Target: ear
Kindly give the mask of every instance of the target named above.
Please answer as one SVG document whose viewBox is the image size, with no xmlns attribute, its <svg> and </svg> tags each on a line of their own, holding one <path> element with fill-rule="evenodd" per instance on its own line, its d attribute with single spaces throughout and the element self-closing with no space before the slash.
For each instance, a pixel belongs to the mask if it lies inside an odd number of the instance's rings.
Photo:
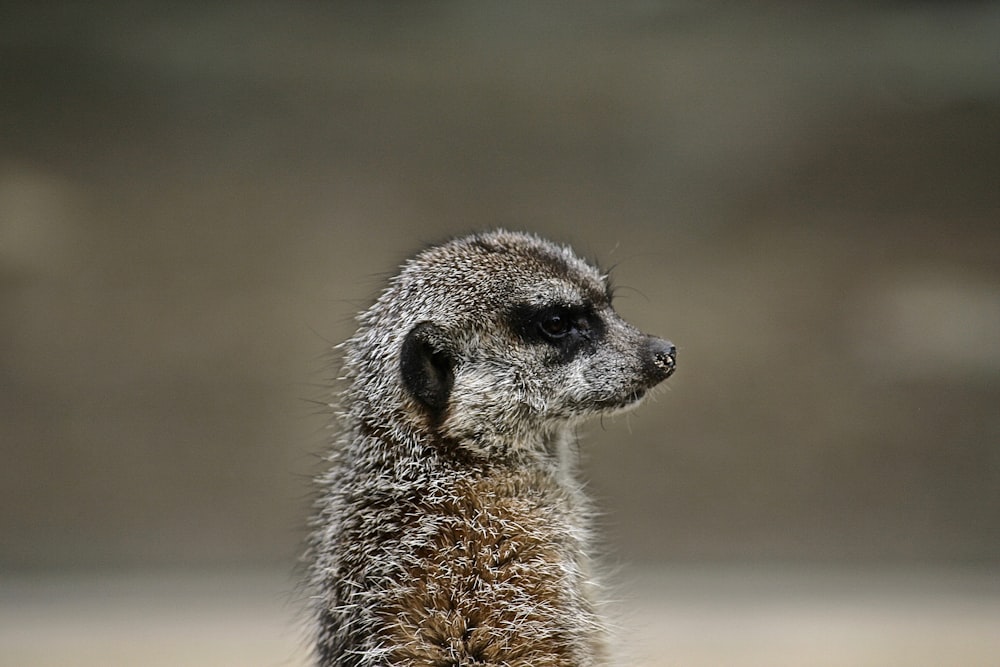
<svg viewBox="0 0 1000 667">
<path fill-rule="evenodd" d="M 425 406 L 435 412 L 441 412 L 447 405 L 454 379 L 454 358 L 446 346 L 447 338 L 445 332 L 438 326 L 430 322 L 418 323 L 407 335 L 400 350 L 400 367 L 403 383 L 407 390 Z"/>
</svg>

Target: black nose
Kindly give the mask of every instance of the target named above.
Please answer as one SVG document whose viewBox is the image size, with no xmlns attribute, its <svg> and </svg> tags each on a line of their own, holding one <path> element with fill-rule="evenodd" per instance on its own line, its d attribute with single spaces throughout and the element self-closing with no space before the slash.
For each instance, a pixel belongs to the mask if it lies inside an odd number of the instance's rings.
<svg viewBox="0 0 1000 667">
<path fill-rule="evenodd" d="M 647 366 L 654 381 L 659 382 L 669 377 L 674 371 L 676 367 L 676 347 L 669 341 L 651 336 L 646 339 L 647 351 Z"/>
</svg>

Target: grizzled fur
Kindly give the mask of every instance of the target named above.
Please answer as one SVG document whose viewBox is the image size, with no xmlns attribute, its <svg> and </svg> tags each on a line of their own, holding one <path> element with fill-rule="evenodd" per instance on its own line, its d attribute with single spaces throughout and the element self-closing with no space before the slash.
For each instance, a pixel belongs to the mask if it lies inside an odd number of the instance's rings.
<svg viewBox="0 0 1000 667">
<path fill-rule="evenodd" d="M 411 666 L 492 665 L 510 667 L 582 666 L 604 664 L 603 633 L 588 554 L 587 502 L 573 474 L 573 426 L 586 417 L 628 408 L 674 370 L 674 348 L 668 342 L 641 334 L 613 312 L 607 277 L 565 248 L 527 234 L 498 231 L 463 238 L 429 249 L 407 262 L 373 306 L 359 316 L 359 331 L 345 343 L 339 441 L 320 484 L 322 491 L 309 548 L 318 665 L 325 667 L 387 665 Z"/>
</svg>

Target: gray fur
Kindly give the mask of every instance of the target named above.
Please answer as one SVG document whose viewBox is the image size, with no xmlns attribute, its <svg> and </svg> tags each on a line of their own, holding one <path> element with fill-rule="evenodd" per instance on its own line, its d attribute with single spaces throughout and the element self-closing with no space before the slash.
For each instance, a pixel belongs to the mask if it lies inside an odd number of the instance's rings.
<svg viewBox="0 0 1000 667">
<path fill-rule="evenodd" d="M 329 458 L 329 471 L 318 479 L 322 491 L 307 555 L 315 621 L 317 661 L 321 667 L 387 665 L 604 665 L 603 628 L 590 564 L 587 502 L 574 475 L 574 425 L 588 417 L 629 408 L 674 370 L 674 346 L 636 331 L 612 311 L 607 277 L 566 248 L 527 234 L 498 231 L 461 238 L 429 249 L 408 261 L 371 308 L 360 315 L 358 332 L 344 344 L 343 389 L 339 397 L 339 439 Z"/>
</svg>

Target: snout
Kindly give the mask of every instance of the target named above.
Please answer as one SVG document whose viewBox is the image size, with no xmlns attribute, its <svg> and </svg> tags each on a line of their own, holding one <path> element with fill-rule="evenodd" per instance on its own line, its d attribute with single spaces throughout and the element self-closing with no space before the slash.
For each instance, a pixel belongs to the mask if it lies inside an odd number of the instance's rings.
<svg viewBox="0 0 1000 667">
<path fill-rule="evenodd" d="M 647 335 L 644 342 L 645 346 L 644 355 L 644 367 L 649 376 L 651 385 L 655 385 L 669 377 L 674 371 L 676 367 L 676 348 L 670 341 Z"/>
</svg>

